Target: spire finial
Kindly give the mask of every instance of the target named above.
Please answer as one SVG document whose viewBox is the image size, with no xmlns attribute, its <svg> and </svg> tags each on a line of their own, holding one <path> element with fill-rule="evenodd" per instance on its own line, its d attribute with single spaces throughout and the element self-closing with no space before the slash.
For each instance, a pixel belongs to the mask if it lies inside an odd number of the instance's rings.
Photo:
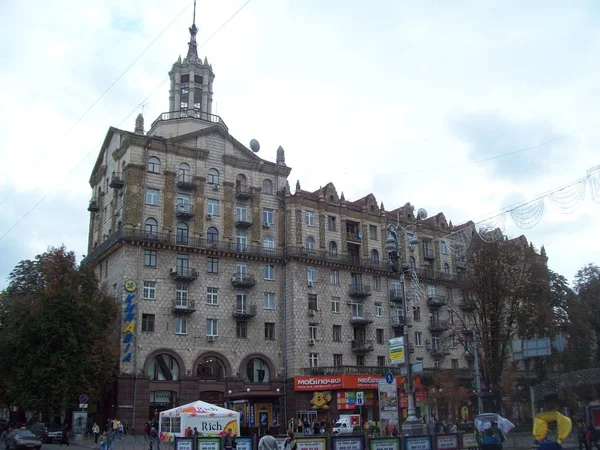
<svg viewBox="0 0 600 450">
<path fill-rule="evenodd" d="M 198 59 L 196 36 L 198 29 L 195 23 L 196 11 L 196 1 L 194 0 L 193 19 L 193 25 L 189 28 L 190 36 L 190 41 L 188 44 L 189 48 L 188 49 L 187 59 L 190 60 L 194 59 Z"/>
</svg>

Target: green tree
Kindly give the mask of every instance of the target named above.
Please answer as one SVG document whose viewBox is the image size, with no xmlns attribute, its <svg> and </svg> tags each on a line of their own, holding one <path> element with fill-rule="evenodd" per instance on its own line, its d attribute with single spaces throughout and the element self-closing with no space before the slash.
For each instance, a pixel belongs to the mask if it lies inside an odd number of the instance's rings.
<svg viewBox="0 0 600 450">
<path fill-rule="evenodd" d="M 75 403 L 80 393 L 97 394 L 105 382 L 109 380 L 116 366 L 115 342 L 111 333 L 116 315 L 116 303 L 99 285 L 93 272 L 88 269 L 77 267 L 74 253 L 62 248 L 53 248 L 31 260 L 21 261 L 11 273 L 9 285 L 0 298 L 5 307 L 0 334 L 0 357 L 3 363 L 0 367 L 0 375 L 7 398 L 14 399 L 15 404 L 21 408 L 51 415 L 56 415 Z"/>
<path fill-rule="evenodd" d="M 573 307 L 574 313 L 586 315 L 584 323 L 589 326 L 591 332 L 592 340 L 595 344 L 595 353 L 593 357 L 593 362 L 596 366 L 600 365 L 600 322 L 597 317 L 600 317 L 600 267 L 593 264 L 588 264 L 578 271 L 575 276 L 574 285 L 574 289 L 577 294 L 576 303 Z"/>
</svg>

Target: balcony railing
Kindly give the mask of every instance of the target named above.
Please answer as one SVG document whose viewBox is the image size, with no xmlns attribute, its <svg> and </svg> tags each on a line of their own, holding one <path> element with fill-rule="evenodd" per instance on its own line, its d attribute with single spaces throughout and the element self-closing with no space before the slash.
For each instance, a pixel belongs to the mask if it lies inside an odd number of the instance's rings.
<svg viewBox="0 0 600 450">
<path fill-rule="evenodd" d="M 176 215 L 177 217 L 183 219 L 188 219 L 193 217 L 194 215 L 193 209 L 193 205 L 188 203 L 181 203 L 176 206 L 176 211 L 175 209 Z"/>
<path fill-rule="evenodd" d="M 427 299 L 427 305 L 431 307 L 441 307 L 446 305 L 447 303 L 447 298 L 442 296 L 436 295 L 429 295 Z"/>
<path fill-rule="evenodd" d="M 448 330 L 449 326 L 449 325 L 448 321 L 444 320 L 430 320 L 429 325 L 429 330 L 432 331 L 443 331 Z"/>
<path fill-rule="evenodd" d="M 239 288 L 247 288 L 252 287 L 256 285 L 256 280 L 254 276 L 246 273 L 235 273 L 231 279 L 232 286 Z"/>
<path fill-rule="evenodd" d="M 357 232 L 346 232 L 346 240 L 351 242 L 355 242 L 359 243 L 362 242 L 361 236 L 360 238 Z"/>
<path fill-rule="evenodd" d="M 372 293 L 371 286 L 366 285 L 357 283 L 353 283 L 349 285 L 349 295 L 353 297 L 364 298 L 365 298 L 372 295 Z"/>
<path fill-rule="evenodd" d="M 108 185 L 112 188 L 115 188 L 119 189 L 123 187 L 124 185 L 124 180 L 122 174 L 119 172 L 113 172 L 111 176 L 110 184 Z"/>
<path fill-rule="evenodd" d="M 193 299 L 183 299 L 174 299 L 172 306 L 172 311 L 178 313 L 193 313 L 195 310 L 195 303 Z"/>
<path fill-rule="evenodd" d="M 391 317 L 391 324 L 392 328 L 402 328 L 405 326 L 409 326 L 409 319 L 408 319 L 403 316 L 401 316 L 395 315 Z"/>
<path fill-rule="evenodd" d="M 373 322 L 373 318 L 370 314 L 366 313 L 362 312 L 364 313 L 353 313 L 351 317 L 350 322 L 352 325 L 367 325 L 372 323 Z"/>
<path fill-rule="evenodd" d="M 98 212 L 100 208 L 99 209 L 99 204 L 97 199 L 94 197 L 91 199 L 90 199 L 88 207 L 88 211 L 93 212 Z"/>
<path fill-rule="evenodd" d="M 393 302 L 402 303 L 404 297 L 402 289 L 393 289 L 391 290 L 390 291 L 390 301 Z"/>
<path fill-rule="evenodd" d="M 177 266 L 170 269 L 170 274 L 173 279 L 183 281 L 190 281 L 195 280 L 198 276 L 198 271 L 194 268 L 187 267 L 181 266 Z"/>
<path fill-rule="evenodd" d="M 248 319 L 256 316 L 257 312 L 257 308 L 255 304 L 245 305 L 241 306 L 239 305 L 235 305 L 232 312 L 232 317 L 240 319 Z"/>
<path fill-rule="evenodd" d="M 449 349 L 444 348 L 440 347 L 432 347 L 429 349 L 430 353 L 433 357 L 444 357 L 450 354 L 450 353 Z"/>
<path fill-rule="evenodd" d="M 349 374 L 372 375 L 385 375 L 388 371 L 396 375 L 401 375 L 401 367 L 367 366 L 341 365 L 339 366 L 315 367 L 305 367 L 300 369 L 302 375 L 308 376 L 309 375 L 336 375 Z"/>
<path fill-rule="evenodd" d="M 252 222 L 250 218 L 247 216 L 237 216 L 236 219 L 235 226 L 238 228 L 246 229 L 252 226 Z"/>
<path fill-rule="evenodd" d="M 186 190 L 191 190 L 195 188 L 196 184 L 194 180 L 190 174 L 185 172 L 183 172 L 178 174 L 177 179 L 177 186 L 179 189 Z"/>
<path fill-rule="evenodd" d="M 425 259 L 429 259 L 430 260 L 434 259 L 434 254 L 433 249 L 432 249 L 428 247 L 422 247 L 422 254 Z"/>
<path fill-rule="evenodd" d="M 339 253 L 331 253 L 328 251 L 308 249 L 304 247 L 291 246 L 286 249 L 288 257 L 296 257 L 309 258 L 321 261 L 332 262 L 360 267 L 371 268 L 381 268 L 382 266 L 381 262 L 374 262 L 367 258 L 362 258 L 356 255 L 343 255 Z"/>
<path fill-rule="evenodd" d="M 222 125 L 226 129 L 228 129 L 224 121 L 219 116 L 193 109 L 183 109 L 185 110 L 174 111 L 162 113 L 152 124 L 150 128 L 154 128 L 154 126 L 161 122 L 185 118 L 191 118 L 209 122 L 218 124 Z"/>
<path fill-rule="evenodd" d="M 236 186 L 235 197 L 238 199 L 249 199 L 253 197 L 254 195 L 254 189 L 251 187 L 244 185 L 238 185 Z"/>
<path fill-rule="evenodd" d="M 373 341 L 367 340 L 352 340 L 351 343 L 351 348 L 352 352 L 357 353 L 362 353 L 369 352 L 374 350 L 374 345 Z"/>
</svg>

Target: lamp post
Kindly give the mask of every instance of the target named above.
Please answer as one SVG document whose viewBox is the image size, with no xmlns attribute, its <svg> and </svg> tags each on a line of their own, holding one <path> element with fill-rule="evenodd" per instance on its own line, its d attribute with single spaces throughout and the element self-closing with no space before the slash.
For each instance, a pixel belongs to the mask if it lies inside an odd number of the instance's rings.
<svg viewBox="0 0 600 450">
<path fill-rule="evenodd" d="M 408 326 L 406 321 L 408 316 L 406 289 L 404 275 L 414 269 L 407 266 L 403 268 L 402 261 L 402 236 L 408 231 L 412 233 L 416 233 L 416 226 L 412 225 L 403 228 L 399 225 L 388 224 L 385 248 L 389 258 L 390 267 L 393 272 L 398 274 L 402 285 L 404 325 L 403 331 L 405 351 L 406 379 L 405 388 L 407 393 L 408 405 L 407 417 L 402 426 L 402 432 L 406 435 L 421 435 L 423 432 L 423 424 L 416 416 L 416 412 L 414 394 L 414 388 L 412 380 L 412 373 L 410 360 Z M 413 235 L 407 243 L 411 246 L 417 244 L 421 241 Z"/>
</svg>

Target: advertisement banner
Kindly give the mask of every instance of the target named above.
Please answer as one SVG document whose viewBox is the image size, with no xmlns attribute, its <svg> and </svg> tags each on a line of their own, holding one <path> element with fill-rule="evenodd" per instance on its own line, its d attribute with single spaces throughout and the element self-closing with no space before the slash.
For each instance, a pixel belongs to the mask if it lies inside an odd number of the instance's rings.
<svg viewBox="0 0 600 450">
<path fill-rule="evenodd" d="M 461 434 L 461 449 L 478 448 L 478 445 L 479 446 L 475 437 L 473 433 L 465 433 Z"/>
<path fill-rule="evenodd" d="M 369 450 L 400 450 L 400 440 L 397 438 L 374 438 L 369 441 L 370 446 Z"/>
<path fill-rule="evenodd" d="M 440 434 L 435 436 L 435 446 L 436 450 L 456 450 L 460 449 L 460 443 L 458 434 Z"/>
<path fill-rule="evenodd" d="M 424 435 L 426 436 L 406 436 L 404 439 L 404 450 L 432 450 L 432 441 L 431 436 Z"/>
<path fill-rule="evenodd" d="M 405 352 L 404 337 L 399 337 L 388 340 L 388 363 L 393 365 L 404 364 L 405 362 Z"/>
<path fill-rule="evenodd" d="M 390 432 L 389 427 L 395 426 L 399 424 L 398 403 L 398 393 L 396 380 L 392 378 L 392 383 L 388 383 L 386 379 L 381 379 L 378 386 L 379 410 L 379 414 L 382 428 L 387 428 Z"/>
<path fill-rule="evenodd" d="M 193 438 L 191 437 L 178 437 L 176 436 L 174 440 L 174 450 L 193 450 Z"/>
<path fill-rule="evenodd" d="M 349 390 L 374 390 L 378 389 L 378 384 L 380 379 L 384 379 L 383 375 L 362 375 L 346 374 L 344 375 L 299 376 L 294 377 L 295 391 L 309 391 L 332 390 L 348 389 Z M 404 385 L 404 378 L 400 376 L 395 377 L 398 385 Z M 414 381 L 416 387 L 420 387 L 420 378 L 416 377 Z"/>
<path fill-rule="evenodd" d="M 347 391 L 343 392 L 336 392 L 337 408 L 339 410 L 353 410 L 357 408 L 356 401 L 356 395 L 354 391 Z"/>
<path fill-rule="evenodd" d="M 209 438 L 197 437 L 197 443 L 196 450 L 221 450 L 221 438 Z"/>
<path fill-rule="evenodd" d="M 364 440 L 363 436 L 333 436 L 331 439 L 332 450 L 364 450 Z"/>
<path fill-rule="evenodd" d="M 236 450 L 253 450 L 254 445 L 254 441 L 252 437 L 237 437 L 236 440 Z"/>
<path fill-rule="evenodd" d="M 296 438 L 297 446 L 297 450 L 326 450 L 326 444 L 327 438 Z"/>
</svg>

